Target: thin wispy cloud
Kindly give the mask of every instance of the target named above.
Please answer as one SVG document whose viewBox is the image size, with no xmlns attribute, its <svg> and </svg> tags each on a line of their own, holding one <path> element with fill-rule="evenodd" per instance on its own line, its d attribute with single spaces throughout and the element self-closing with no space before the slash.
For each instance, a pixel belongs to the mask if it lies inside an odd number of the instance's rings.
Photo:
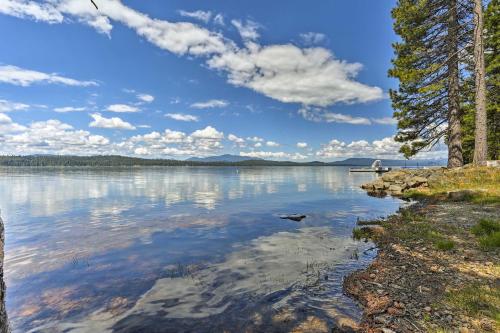
<svg viewBox="0 0 500 333">
<path fill-rule="evenodd" d="M 175 120 L 180 121 L 191 122 L 195 122 L 199 121 L 199 118 L 196 116 L 187 114 L 177 113 L 169 113 L 165 114 L 165 117 Z"/>
<path fill-rule="evenodd" d="M 98 83 L 94 81 L 82 81 L 66 77 L 53 73 L 46 73 L 34 70 L 26 69 L 11 65 L 0 66 L 0 83 L 6 83 L 26 87 L 36 83 L 55 84 L 59 84 L 71 86 L 89 87 L 90 86 L 98 86 Z"/>
<path fill-rule="evenodd" d="M 192 108 L 199 109 L 218 108 L 223 108 L 228 106 L 229 102 L 222 100 L 213 99 L 205 102 L 200 102 L 194 103 L 189 106 Z"/>
<path fill-rule="evenodd" d="M 395 118 L 391 117 L 384 117 L 382 118 L 372 118 L 372 121 L 375 123 L 383 125 L 396 125 L 398 122 Z"/>
<path fill-rule="evenodd" d="M 212 16 L 212 12 L 210 11 L 205 11 L 201 10 L 193 11 L 192 12 L 183 10 L 179 10 L 178 12 L 181 16 L 186 17 L 193 18 L 201 21 L 205 23 L 209 22 Z"/>
<path fill-rule="evenodd" d="M 300 34 L 300 37 L 303 43 L 307 45 L 314 45 L 319 44 L 325 41 L 326 39 L 326 35 L 322 33 L 312 32 L 306 32 L 308 33 L 304 33 Z"/>
<path fill-rule="evenodd" d="M 150 103 L 154 101 L 155 97 L 149 94 L 138 94 L 137 97 L 140 100 L 147 103 Z"/>
<path fill-rule="evenodd" d="M 261 26 L 257 23 L 251 20 L 246 20 L 248 21 L 244 22 L 240 20 L 231 20 L 231 25 L 235 26 L 243 40 L 248 41 L 254 40 L 258 39 L 260 35 L 258 32 L 258 30 Z"/>
<path fill-rule="evenodd" d="M 66 107 L 59 107 L 52 109 L 56 112 L 60 113 L 75 112 L 80 112 L 85 111 L 88 109 L 85 107 L 76 107 L 68 106 Z"/>
<path fill-rule="evenodd" d="M 299 153 L 276 152 L 261 151 L 254 151 L 250 152 L 240 152 L 240 156 L 250 157 L 254 158 L 273 159 L 285 159 L 298 160 L 302 160 L 307 158 L 307 156 Z"/>
<path fill-rule="evenodd" d="M 0 100 L 0 112 L 22 111 L 26 110 L 30 108 L 30 105 L 23 103 L 15 102 L 7 100 L 1 99 Z"/>
<path fill-rule="evenodd" d="M 363 117 L 357 117 L 345 114 L 336 113 L 328 111 L 323 109 L 317 108 L 310 108 L 302 107 L 298 112 L 303 118 L 307 120 L 316 122 L 337 123 L 344 123 L 354 125 L 370 125 L 371 123 L 370 119 Z"/>
<path fill-rule="evenodd" d="M 135 106 L 124 104 L 111 104 L 113 105 L 109 105 L 106 110 L 111 112 L 124 113 L 133 113 L 141 111 Z"/>
</svg>

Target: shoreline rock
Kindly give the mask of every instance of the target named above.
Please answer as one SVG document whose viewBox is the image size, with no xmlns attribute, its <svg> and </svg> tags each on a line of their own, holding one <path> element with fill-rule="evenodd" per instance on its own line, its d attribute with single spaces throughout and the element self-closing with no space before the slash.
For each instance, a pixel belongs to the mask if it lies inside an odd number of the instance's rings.
<svg viewBox="0 0 500 333">
<path fill-rule="evenodd" d="M 442 168 L 432 168 L 430 169 L 397 169 L 384 174 L 376 180 L 362 185 L 361 188 L 367 190 L 368 194 L 375 196 L 383 196 L 387 195 L 398 196 L 402 196 L 405 191 L 416 188 L 429 186 L 429 180 L 435 177 L 436 173 L 441 172 Z"/>
</svg>

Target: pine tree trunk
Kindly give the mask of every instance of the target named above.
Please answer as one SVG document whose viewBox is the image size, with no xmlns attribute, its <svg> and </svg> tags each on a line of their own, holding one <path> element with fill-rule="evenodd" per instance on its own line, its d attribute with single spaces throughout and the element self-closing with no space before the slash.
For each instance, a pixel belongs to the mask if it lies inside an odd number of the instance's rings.
<svg viewBox="0 0 500 333">
<path fill-rule="evenodd" d="M 459 25 L 457 13 L 457 0 L 450 0 L 449 3 L 448 32 L 448 53 L 449 57 L 448 68 L 448 151 L 448 167 L 453 168 L 463 166 L 462 145 L 460 116 L 459 75 L 458 48 L 458 31 Z"/>
<path fill-rule="evenodd" d="M 475 72 L 475 107 L 476 111 L 475 116 L 475 141 L 473 163 L 477 165 L 484 164 L 487 158 L 487 122 L 486 99 L 485 66 L 483 31 L 483 13 L 482 0 L 475 0 L 474 13 L 474 50 Z"/>
</svg>

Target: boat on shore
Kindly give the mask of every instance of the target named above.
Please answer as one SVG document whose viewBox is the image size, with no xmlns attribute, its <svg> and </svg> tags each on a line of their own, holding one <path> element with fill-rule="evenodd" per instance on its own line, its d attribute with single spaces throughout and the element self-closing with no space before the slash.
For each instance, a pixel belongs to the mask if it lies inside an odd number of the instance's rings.
<svg viewBox="0 0 500 333">
<path fill-rule="evenodd" d="M 360 168 L 351 168 L 350 167 L 349 172 L 371 172 L 382 173 L 387 172 L 392 170 L 392 168 L 388 167 L 383 167 L 381 161 L 382 160 L 375 160 L 371 166 L 372 167 Z"/>
</svg>

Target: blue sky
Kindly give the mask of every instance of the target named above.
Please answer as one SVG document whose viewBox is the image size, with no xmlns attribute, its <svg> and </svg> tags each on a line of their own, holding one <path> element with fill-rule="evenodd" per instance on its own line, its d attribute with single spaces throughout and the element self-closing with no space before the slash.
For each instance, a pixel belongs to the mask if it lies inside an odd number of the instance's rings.
<svg viewBox="0 0 500 333">
<path fill-rule="evenodd" d="M 89 0 L 57 0 L 47 1 L 3 0 L 0 4 L 0 31 L 3 31 L 0 56 L 0 154 L 54 153 L 59 154 L 117 154 L 146 157 L 184 158 L 225 153 L 282 160 L 335 160 L 347 157 L 398 157 L 398 145 L 392 138 L 396 129 L 387 92 L 398 83 L 386 77 L 392 54 L 391 43 L 395 41 L 390 13 L 395 1 L 220 1 L 133 1 L 95 0 L 100 10 L 95 9 Z M 442 157 L 445 151 L 424 152 L 420 157 Z"/>
</svg>

